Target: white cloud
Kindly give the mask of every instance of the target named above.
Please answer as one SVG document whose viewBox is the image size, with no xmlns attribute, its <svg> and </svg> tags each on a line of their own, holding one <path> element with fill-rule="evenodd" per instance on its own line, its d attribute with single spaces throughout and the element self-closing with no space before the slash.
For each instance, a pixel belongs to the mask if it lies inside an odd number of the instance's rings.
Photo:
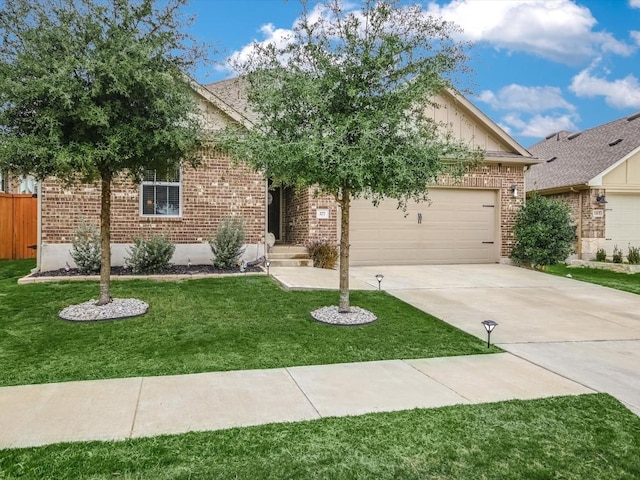
<svg viewBox="0 0 640 480">
<path fill-rule="evenodd" d="M 241 49 L 232 53 L 227 59 L 221 70 L 233 70 L 233 65 L 243 65 L 250 59 L 257 45 L 263 46 L 272 45 L 280 48 L 285 46 L 291 39 L 294 32 L 290 29 L 275 28 L 273 24 L 269 23 L 260 27 L 260 32 L 264 38 L 260 41 L 256 40 L 251 43 L 246 45 Z"/>
<path fill-rule="evenodd" d="M 563 98 L 560 88 L 548 86 L 540 87 L 529 87 L 515 84 L 511 84 L 502 88 L 495 93 L 488 90 L 483 91 L 478 97 L 481 101 L 490 105 L 493 109 L 498 110 L 516 111 L 530 113 L 540 113 L 548 110 L 559 109 L 574 111 L 575 107 Z"/>
<path fill-rule="evenodd" d="M 629 6 L 632 8 L 639 8 L 640 10 L 640 0 L 629 0 Z"/>
<path fill-rule="evenodd" d="M 615 39 L 610 33 L 594 30 L 597 22 L 588 8 L 576 4 L 570 0 L 522 0 L 516 1 L 494 0 L 454 0 L 442 6 L 431 2 L 428 7 L 429 13 L 440 16 L 461 26 L 464 31 L 463 38 L 476 42 L 487 42 L 497 48 L 512 51 L 523 51 L 561 63 L 576 64 L 601 52 L 610 52 L 621 55 L 630 55 L 635 51 L 635 47 Z"/>
<path fill-rule="evenodd" d="M 606 103 L 613 107 L 622 109 L 631 108 L 640 108 L 640 83 L 632 73 L 623 78 L 614 80 L 609 80 L 605 77 L 599 77 L 592 74 L 593 66 L 582 71 L 572 78 L 572 82 L 569 88 L 572 91 L 579 97 L 584 97 L 591 98 L 599 96 L 604 97 Z"/>
<path fill-rule="evenodd" d="M 572 114 L 560 115 L 535 115 L 526 121 L 521 118 L 518 114 L 511 114 L 502 118 L 502 121 L 513 134 L 525 137 L 542 138 L 553 132 L 564 130 L 569 131 L 575 131 L 579 130 L 574 122 L 578 120 L 577 116 Z"/>
<path fill-rule="evenodd" d="M 631 30 L 630 35 L 635 42 L 636 44 L 640 46 L 640 31 L 632 31 Z M 639 1 L 640 3 L 640 0 L 638 0 Z"/>
</svg>

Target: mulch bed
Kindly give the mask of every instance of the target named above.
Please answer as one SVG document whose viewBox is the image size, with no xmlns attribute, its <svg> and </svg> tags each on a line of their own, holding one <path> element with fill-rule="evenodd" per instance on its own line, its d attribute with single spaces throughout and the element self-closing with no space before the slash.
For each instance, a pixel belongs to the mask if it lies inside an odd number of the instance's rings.
<svg viewBox="0 0 640 480">
<path fill-rule="evenodd" d="M 236 267 L 225 269 L 218 268 L 211 265 L 171 265 L 170 267 L 154 272 L 135 273 L 129 268 L 118 266 L 111 267 L 111 276 L 133 275 L 146 276 L 150 274 L 157 275 L 183 275 L 206 274 L 219 274 L 242 273 L 240 267 Z M 88 275 L 75 268 L 66 269 L 61 267 L 61 269 L 43 272 L 37 272 L 30 275 L 33 277 L 74 277 Z M 251 272 L 262 272 L 263 270 L 258 266 L 247 266 L 244 273 Z M 99 272 L 95 272 L 94 275 L 99 275 Z"/>
</svg>

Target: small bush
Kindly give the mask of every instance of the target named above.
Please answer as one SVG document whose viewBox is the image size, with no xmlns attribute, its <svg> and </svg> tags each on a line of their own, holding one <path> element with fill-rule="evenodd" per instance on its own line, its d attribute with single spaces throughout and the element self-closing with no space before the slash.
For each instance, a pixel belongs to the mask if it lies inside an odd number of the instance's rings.
<svg viewBox="0 0 640 480">
<path fill-rule="evenodd" d="M 75 231 L 70 254 L 81 273 L 85 274 L 92 273 L 99 271 L 101 266 L 101 242 L 99 229 L 94 225 L 90 224 L 83 220 L 80 225 Z"/>
<path fill-rule="evenodd" d="M 566 260 L 573 250 L 573 245 L 575 238 L 575 229 L 571 221 L 569 208 L 566 204 L 538 195 L 533 195 L 517 213 L 513 230 L 515 243 L 510 256 L 516 264 L 529 265 L 536 267 L 551 265 Z"/>
<path fill-rule="evenodd" d="M 607 257 L 606 250 L 602 248 L 601 248 L 599 249 L 598 249 L 595 256 L 595 260 L 599 262 L 605 262 Z"/>
<path fill-rule="evenodd" d="M 613 251 L 612 255 L 612 259 L 613 263 L 623 263 L 623 254 L 621 250 L 619 249 L 617 245 L 615 245 Z"/>
<path fill-rule="evenodd" d="M 316 241 L 308 244 L 307 246 L 307 250 L 313 262 L 313 266 L 318 268 L 333 269 L 337 264 L 339 252 L 337 246 L 323 241 Z"/>
<path fill-rule="evenodd" d="M 209 243 L 213 254 L 213 265 L 219 268 L 232 268 L 237 264 L 244 251 L 243 247 L 245 238 L 245 233 L 243 223 L 240 218 L 232 217 L 228 217 L 221 220 L 214 239 Z"/>
<path fill-rule="evenodd" d="M 152 273 L 160 271 L 168 267 L 172 256 L 175 250 L 175 245 L 171 243 L 168 239 L 162 236 L 154 236 L 149 239 L 138 238 L 134 239 L 134 245 L 128 251 L 128 256 L 125 260 L 125 265 L 130 268 L 135 273 Z"/>
<path fill-rule="evenodd" d="M 630 245 L 629 244 L 628 251 L 627 260 L 629 264 L 640 264 L 640 247 L 634 247 Z"/>
</svg>

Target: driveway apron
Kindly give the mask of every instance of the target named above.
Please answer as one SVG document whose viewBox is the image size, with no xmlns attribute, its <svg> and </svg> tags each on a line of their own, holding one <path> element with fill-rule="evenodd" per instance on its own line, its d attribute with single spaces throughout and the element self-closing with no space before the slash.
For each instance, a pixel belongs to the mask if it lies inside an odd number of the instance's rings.
<svg viewBox="0 0 640 480">
<path fill-rule="evenodd" d="M 491 340 L 505 350 L 513 354 L 600 392 L 607 392 L 620 400 L 631 410 L 640 416 L 640 296 L 566 278 L 506 265 L 480 265 L 386 266 L 364 267 L 351 267 L 353 279 L 377 287 L 376 274 L 383 273 L 382 290 L 475 336 L 486 339 L 486 333 L 480 322 L 487 319 L 495 320 L 499 325 L 492 334 Z"/>
</svg>

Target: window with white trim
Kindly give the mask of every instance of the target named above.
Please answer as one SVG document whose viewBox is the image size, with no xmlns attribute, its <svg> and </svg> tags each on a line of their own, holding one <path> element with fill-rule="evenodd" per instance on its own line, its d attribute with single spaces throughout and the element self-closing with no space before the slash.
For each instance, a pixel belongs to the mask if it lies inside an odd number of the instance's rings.
<svg viewBox="0 0 640 480">
<path fill-rule="evenodd" d="M 141 215 L 146 216 L 172 216 L 176 217 L 181 215 L 181 173 L 179 168 L 174 171 L 163 175 L 159 174 L 154 170 L 145 170 L 142 181 L 141 188 Z"/>
</svg>

